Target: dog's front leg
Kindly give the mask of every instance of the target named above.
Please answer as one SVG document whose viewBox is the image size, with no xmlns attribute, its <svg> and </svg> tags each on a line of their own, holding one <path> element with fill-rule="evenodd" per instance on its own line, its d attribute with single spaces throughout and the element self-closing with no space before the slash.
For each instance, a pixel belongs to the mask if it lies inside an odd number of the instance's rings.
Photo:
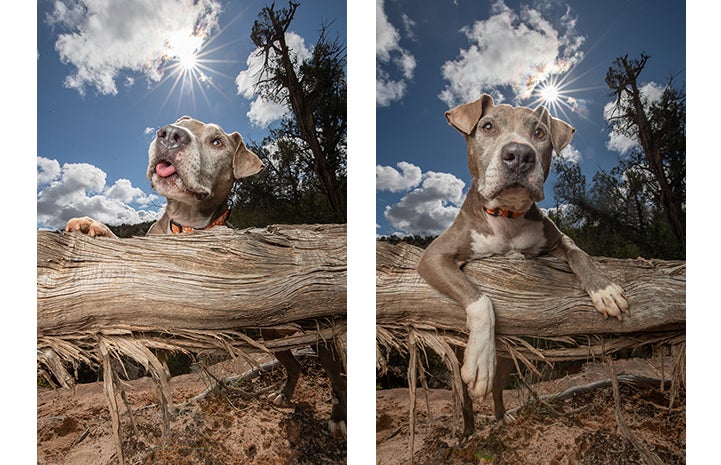
<svg viewBox="0 0 721 465">
<path fill-rule="evenodd" d="M 492 302 L 487 296 L 483 295 L 465 308 L 467 318 L 466 323 L 469 330 L 469 337 L 464 356 L 463 366 L 461 368 L 461 379 L 466 383 L 471 394 L 475 397 L 483 399 L 491 392 L 494 377 L 496 360 L 495 349 L 495 317 Z"/>
<path fill-rule="evenodd" d="M 495 353 L 495 317 L 492 304 L 489 298 L 479 292 L 475 285 L 468 280 L 456 261 L 454 255 L 440 251 L 431 244 L 426 251 L 418 264 L 417 271 L 431 286 L 455 300 L 463 306 L 467 317 L 466 322 L 469 333 L 469 339 L 464 355 L 463 365 L 461 369 L 461 377 L 473 396 L 483 399 L 491 392 L 495 369 L 496 360 Z"/>
<path fill-rule="evenodd" d="M 562 235 L 560 242 L 550 253 L 566 261 L 579 280 L 583 289 L 589 294 L 595 307 L 607 319 L 610 315 L 621 321 L 623 313 L 629 314 L 629 306 L 626 295 L 621 287 L 609 279 L 597 266 L 589 255 L 577 246 L 573 240 L 566 235 Z"/>
</svg>

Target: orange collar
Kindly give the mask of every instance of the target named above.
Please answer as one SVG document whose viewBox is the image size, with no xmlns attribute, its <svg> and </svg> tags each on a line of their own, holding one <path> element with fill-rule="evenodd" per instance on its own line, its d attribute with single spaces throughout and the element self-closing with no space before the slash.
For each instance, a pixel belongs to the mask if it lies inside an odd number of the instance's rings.
<svg viewBox="0 0 721 465">
<path fill-rule="evenodd" d="M 224 213 L 212 222 L 207 226 L 203 228 L 194 228 L 182 225 L 178 223 L 171 219 L 170 222 L 170 229 L 173 234 L 176 234 L 192 232 L 196 230 L 202 230 L 209 229 L 216 226 L 224 226 L 226 221 L 230 214 L 230 209 L 226 209 Z"/>
<path fill-rule="evenodd" d="M 524 215 L 527 212 L 523 211 L 519 212 L 506 209 L 499 208 L 491 209 L 484 207 L 485 212 L 492 216 L 496 217 L 500 216 L 510 218 L 517 218 Z"/>
</svg>

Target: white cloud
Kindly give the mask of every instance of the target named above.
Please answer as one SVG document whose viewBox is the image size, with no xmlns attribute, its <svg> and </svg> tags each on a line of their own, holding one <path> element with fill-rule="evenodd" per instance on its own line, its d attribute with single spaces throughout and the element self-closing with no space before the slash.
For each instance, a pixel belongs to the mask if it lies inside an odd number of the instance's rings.
<svg viewBox="0 0 721 465">
<path fill-rule="evenodd" d="M 555 27 L 539 10 L 522 5 L 520 15 L 509 8 L 501 0 L 492 6 L 493 15 L 489 18 L 462 29 L 469 42 L 469 48 L 461 50 L 458 58 L 446 62 L 442 67 L 442 76 L 449 82 L 438 97 L 450 107 L 477 99 L 484 92 L 493 94 L 500 100 L 506 98 L 500 89 L 509 86 L 513 93 L 513 99 L 517 101 L 529 98 L 535 86 L 550 76 L 568 71 L 584 54 L 579 50 L 585 38 L 575 33 L 575 21 L 568 8 Z M 542 8 L 553 8 L 550 3 Z"/>
<path fill-rule="evenodd" d="M 101 94 L 114 94 L 118 92 L 116 82 L 123 72 L 140 72 L 150 81 L 156 82 L 163 78 L 163 68 L 172 57 L 172 42 L 174 37 L 195 35 L 206 38 L 217 25 L 221 6 L 217 0 L 131 0 L 123 1 L 59 0 L 54 3 L 54 11 L 45 17 L 48 23 L 65 31 L 58 36 L 55 46 L 62 62 L 75 66 L 75 71 L 65 78 L 65 87 L 76 89 L 83 96 L 87 87 L 93 87 Z M 126 86 L 134 85 L 134 77 L 125 76 L 123 81 Z"/>
<path fill-rule="evenodd" d="M 43 157 L 37 157 L 37 166 L 38 170 L 37 175 L 37 184 L 41 185 L 49 183 L 54 179 L 60 174 L 60 167 L 59 163 L 55 160 L 48 159 Z"/>
<path fill-rule="evenodd" d="M 626 93 L 624 96 L 619 104 L 614 100 L 607 103 L 604 107 L 603 114 L 604 118 L 611 127 L 608 140 L 606 142 L 607 149 L 625 155 L 628 151 L 640 146 L 635 133 L 622 130 L 623 124 L 614 119 L 623 114 L 625 107 L 632 105 Z M 641 86 L 639 90 L 643 101 L 644 107 L 647 112 L 652 104 L 660 100 L 665 89 L 665 86 L 652 81 Z"/>
<path fill-rule="evenodd" d="M 39 227 L 61 229 L 71 217 L 88 216 L 107 224 L 114 225 L 126 223 L 131 224 L 154 220 L 160 217 L 160 211 L 150 209 L 152 205 L 159 197 L 154 194 L 146 194 L 141 189 L 132 186 L 128 179 L 120 179 L 110 186 L 106 185 L 106 173 L 93 165 L 82 163 L 73 164 L 68 163 L 61 165 L 55 160 L 37 156 L 38 174 L 37 215 Z M 135 208 L 131 204 L 137 204 L 140 208 Z"/>
<path fill-rule="evenodd" d="M 565 160 L 570 161 L 574 163 L 578 163 L 582 157 L 580 151 L 572 145 L 568 144 L 559 154 L 560 157 Z"/>
<path fill-rule="evenodd" d="M 439 234 L 449 227 L 457 215 L 464 197 L 463 189 L 466 183 L 449 173 L 441 173 L 429 171 L 423 174 L 421 185 L 407 193 L 396 204 L 385 207 L 384 215 L 394 228 L 406 234 L 427 235 L 435 235 Z"/>
<path fill-rule="evenodd" d="M 264 61 L 264 55 L 259 52 L 259 48 L 250 53 L 246 60 L 247 68 L 239 73 L 235 80 L 238 94 L 252 101 L 247 115 L 252 123 L 265 128 L 271 123 L 283 117 L 289 110 L 286 105 L 265 99 L 256 91 L 256 84 L 261 78 Z M 295 55 L 296 72 L 298 72 L 298 66 L 305 60 L 312 56 L 312 49 L 308 49 L 303 38 L 294 32 L 287 32 L 285 36 L 286 43 Z M 279 97 L 286 99 L 287 93 L 284 89 Z M 271 51 L 271 60 L 276 54 Z"/>
<path fill-rule="evenodd" d="M 390 22 L 384 10 L 383 0 L 376 0 L 376 102 L 377 106 L 388 106 L 394 101 L 402 99 L 406 92 L 407 84 L 413 77 L 416 64 L 414 56 L 407 50 L 400 46 L 400 35 L 398 31 Z M 402 19 L 406 33 L 410 38 L 414 38 L 412 29 L 416 24 L 404 13 Z"/>
<path fill-rule="evenodd" d="M 418 185 L 421 181 L 422 177 L 422 173 L 420 168 L 410 163 L 402 161 L 396 165 L 400 168 L 400 172 L 393 167 L 376 165 L 376 190 L 383 191 L 399 192 L 408 190 Z"/>
</svg>

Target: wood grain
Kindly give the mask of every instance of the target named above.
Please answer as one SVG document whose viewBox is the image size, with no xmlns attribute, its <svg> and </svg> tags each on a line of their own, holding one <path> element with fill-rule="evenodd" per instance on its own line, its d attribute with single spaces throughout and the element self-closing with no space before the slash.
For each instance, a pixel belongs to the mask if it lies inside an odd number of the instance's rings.
<svg viewBox="0 0 721 465">
<path fill-rule="evenodd" d="M 304 226 L 272 226 L 267 228 L 236 231 L 224 228 L 178 236 L 153 236 L 124 239 L 94 238 L 75 233 L 38 232 L 37 275 L 37 331 L 39 336 L 57 336 L 115 329 L 146 332 L 181 331 L 187 330 L 220 331 L 276 325 L 302 320 L 346 316 L 346 230 L 344 225 L 308 225 Z"/>
<path fill-rule="evenodd" d="M 501 257 L 472 261 L 464 269 L 467 276 L 481 288 L 493 301 L 496 315 L 496 335 L 553 337 L 557 336 L 595 334 L 625 334 L 641 332 L 659 332 L 685 329 L 685 262 L 632 259 L 627 260 L 604 258 L 594 258 L 607 275 L 623 287 L 630 302 L 631 315 L 620 322 L 614 318 L 606 320 L 595 310 L 588 295 L 581 289 L 575 276 L 564 262 L 551 257 L 529 259 Z M 401 243 L 396 245 L 378 241 L 376 249 L 377 282 L 376 289 L 377 325 L 390 328 L 406 325 L 458 331 L 465 327 L 465 312 L 458 304 L 429 286 L 414 270 L 422 252 L 420 248 Z"/>
</svg>

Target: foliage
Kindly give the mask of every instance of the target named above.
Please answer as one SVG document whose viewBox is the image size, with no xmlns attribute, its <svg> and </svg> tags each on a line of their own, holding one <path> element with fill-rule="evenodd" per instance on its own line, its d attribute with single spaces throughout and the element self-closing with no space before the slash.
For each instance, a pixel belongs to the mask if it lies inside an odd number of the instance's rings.
<svg viewBox="0 0 721 465">
<path fill-rule="evenodd" d="M 576 162 L 562 160 L 554 161 L 554 168 L 558 176 L 554 189 L 554 197 L 557 205 L 563 205 L 549 214 L 559 227 L 592 255 L 604 255 L 618 258 L 643 256 L 648 258 L 685 259 L 685 198 L 686 178 L 685 95 L 683 91 L 673 87 L 673 78 L 670 78 L 659 100 L 651 103 L 639 90 L 637 80 L 649 57 L 643 54 L 639 60 L 629 60 L 627 56 L 616 59 L 608 72 L 606 80 L 617 100 L 609 121 L 612 131 L 637 141 L 641 147 L 633 149 L 608 172 L 601 170 L 594 175 L 590 187 Z"/>
<path fill-rule="evenodd" d="M 270 224 L 331 223 L 336 221 L 336 217 L 315 176 L 310 171 L 299 155 L 299 148 L 293 139 L 278 139 L 274 147 L 273 141 L 279 131 L 273 130 L 271 135 L 263 140 L 263 146 L 252 144 L 248 147 L 263 160 L 267 167 L 263 172 L 237 182 L 232 193 L 233 207 L 230 222 L 236 229 L 254 226 L 264 226 Z"/>
<path fill-rule="evenodd" d="M 122 224 L 117 226 L 113 226 L 109 225 L 108 226 L 115 235 L 121 238 L 138 237 L 145 236 L 150 226 L 155 222 L 151 221 L 141 223 L 133 224 Z"/>
<path fill-rule="evenodd" d="M 381 241 L 386 241 L 394 245 L 402 242 L 419 247 L 424 249 L 438 236 L 405 235 L 407 236 L 390 235 L 392 236 L 381 236 L 377 239 Z"/>
<path fill-rule="evenodd" d="M 274 4 L 263 8 L 253 26 L 251 38 L 258 49 L 258 55 L 264 57 L 264 65 L 254 89 L 262 98 L 287 106 L 290 112 L 260 145 L 254 144 L 254 151 L 264 159 L 268 168 L 261 175 L 239 182 L 234 192 L 234 204 L 239 214 L 233 216 L 231 222 L 237 226 L 252 225 L 259 226 L 275 222 L 289 223 L 346 222 L 346 135 L 347 131 L 346 104 L 345 49 L 338 39 L 330 40 L 327 36 L 327 26 L 323 25 L 310 57 L 299 63 L 297 54 L 286 44 L 285 36 L 299 3 L 289 2 L 289 7 L 276 10 Z"/>
</svg>

